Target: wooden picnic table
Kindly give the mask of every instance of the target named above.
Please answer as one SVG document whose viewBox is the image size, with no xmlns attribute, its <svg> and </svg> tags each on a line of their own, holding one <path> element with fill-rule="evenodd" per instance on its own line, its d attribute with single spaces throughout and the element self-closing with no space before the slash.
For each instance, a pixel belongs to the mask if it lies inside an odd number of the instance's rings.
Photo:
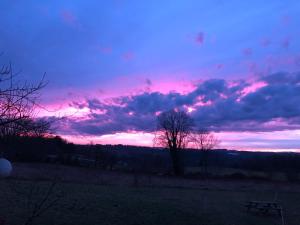
<svg viewBox="0 0 300 225">
<path fill-rule="evenodd" d="M 261 201 L 247 201 L 245 205 L 246 209 L 247 207 L 247 211 L 249 211 L 254 210 L 263 214 L 269 214 L 267 213 L 274 211 L 272 212 L 277 212 L 281 217 L 282 213 L 282 209 L 281 205 L 277 202 Z"/>
</svg>

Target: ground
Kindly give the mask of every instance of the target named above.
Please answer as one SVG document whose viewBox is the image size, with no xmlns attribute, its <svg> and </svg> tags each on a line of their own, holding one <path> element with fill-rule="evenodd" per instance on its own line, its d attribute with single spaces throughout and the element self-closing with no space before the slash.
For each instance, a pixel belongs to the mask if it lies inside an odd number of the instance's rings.
<svg viewBox="0 0 300 225">
<path fill-rule="evenodd" d="M 243 205 L 248 200 L 273 200 L 276 195 L 284 209 L 284 217 L 287 225 L 298 225 L 300 220 L 300 190 L 299 185 L 286 183 L 273 183 L 258 181 L 202 180 L 176 179 L 162 177 L 134 176 L 129 174 L 109 173 L 102 173 L 103 179 L 91 179 L 94 175 L 98 174 L 96 170 L 46 165 L 38 165 L 20 164 L 15 166 L 16 170 L 11 179 L 0 180 L 0 217 L 6 220 L 8 225 L 23 225 L 29 213 L 28 201 L 39 203 L 39 199 L 43 199 L 52 182 L 49 181 L 49 175 L 54 171 L 59 171 L 63 179 L 57 180 L 51 199 L 59 195 L 59 200 L 36 219 L 33 224 L 52 225 L 92 225 L 96 224 L 107 225 L 156 225 L 160 224 L 167 225 L 267 225 L 281 224 L 281 217 L 274 215 L 265 216 L 247 213 Z M 84 176 L 85 172 L 88 178 L 80 180 L 80 176 Z M 34 193 L 34 197 L 29 198 L 30 190 Z M 75 177 L 67 179 L 67 174 L 71 174 Z M 45 173 L 41 168 L 46 168 L 49 173 Z M 111 175 L 111 183 L 106 179 Z M 43 173 L 47 180 L 42 179 Z M 35 177 L 33 176 L 35 170 Z"/>
</svg>

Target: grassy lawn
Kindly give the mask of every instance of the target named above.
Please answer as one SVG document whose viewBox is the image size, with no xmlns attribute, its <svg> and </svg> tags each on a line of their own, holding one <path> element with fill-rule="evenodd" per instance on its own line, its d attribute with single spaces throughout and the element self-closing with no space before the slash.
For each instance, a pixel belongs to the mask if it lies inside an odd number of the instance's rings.
<svg viewBox="0 0 300 225">
<path fill-rule="evenodd" d="M 241 189 L 224 189 L 225 183 L 219 182 L 219 188 L 211 188 L 197 189 L 193 188 L 133 187 L 127 186 L 84 184 L 62 182 L 57 185 L 53 194 L 63 192 L 62 197 L 56 204 L 35 220 L 34 224 L 49 225 L 67 225 L 71 224 L 82 225 L 91 225 L 95 224 L 110 225 L 154 225 L 158 224 L 171 225 L 243 225 L 271 225 L 282 224 L 279 216 L 263 216 L 247 213 L 243 207 L 244 200 L 271 200 L 274 196 L 274 191 L 254 189 L 249 190 Z M 1 180 L 0 207 L 0 217 L 6 219 L 8 225 L 22 225 L 28 213 L 27 208 L 29 191 L 33 186 L 38 187 L 38 191 L 31 200 L 34 202 L 36 198 L 43 197 L 43 190 L 50 186 L 49 182 L 41 181 L 37 183 L 32 181 L 20 180 L 13 179 L 9 181 L 5 180 Z M 278 198 L 282 203 L 285 210 L 286 225 L 298 225 L 300 220 L 300 192 L 283 190 L 278 193 Z"/>
<path fill-rule="evenodd" d="M 44 164 L 14 164 L 14 173 L 10 179 L 0 180 L 0 218 L 6 219 L 6 225 L 23 225 L 36 203 L 40 203 L 45 196 L 51 185 L 50 181 L 56 177 L 60 178 L 46 203 L 50 203 L 59 196 L 59 200 L 42 214 L 35 219 L 33 225 L 92 225 L 96 224 L 103 225 L 155 225 L 159 224 L 168 225 L 267 225 L 281 224 L 281 218 L 276 215 L 264 216 L 245 212 L 244 203 L 248 200 L 269 201 L 273 200 L 276 192 L 278 201 L 282 203 L 284 210 L 284 217 L 287 225 L 299 225 L 300 217 L 300 190 L 299 185 L 281 182 L 277 183 L 245 180 L 236 181 L 224 180 L 210 180 L 188 179 L 157 176 L 150 177 L 141 175 L 137 178 L 131 174 L 101 171 L 93 169 Z M 139 180 L 135 184 L 135 179 Z"/>
</svg>

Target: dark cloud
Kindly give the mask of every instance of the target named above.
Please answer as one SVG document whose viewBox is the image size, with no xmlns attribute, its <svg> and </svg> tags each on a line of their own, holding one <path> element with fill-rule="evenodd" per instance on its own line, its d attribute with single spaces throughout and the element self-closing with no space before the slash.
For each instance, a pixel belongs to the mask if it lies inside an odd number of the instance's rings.
<svg viewBox="0 0 300 225">
<path fill-rule="evenodd" d="M 291 129 L 300 129 L 300 73 L 283 73 L 283 72 L 261 77 L 254 82 L 249 82 L 245 80 L 241 80 L 230 82 L 223 79 L 210 79 L 198 84 L 194 90 L 186 94 L 182 94 L 174 92 L 164 94 L 157 92 L 145 92 L 141 94 L 129 96 L 124 96 L 104 101 L 97 99 L 88 99 L 83 103 L 72 102 L 72 107 L 82 108 L 87 107 L 90 111 L 87 117 L 81 118 L 66 118 L 63 124 L 64 132 L 75 132 L 83 134 L 95 135 L 99 135 L 130 131 L 141 131 L 150 132 L 156 129 L 156 116 L 159 112 L 175 108 L 185 110 L 189 107 L 196 109 L 189 114 L 194 118 L 196 126 L 205 127 L 218 131 L 269 131 Z M 265 85 L 256 85 L 261 83 Z"/>
</svg>

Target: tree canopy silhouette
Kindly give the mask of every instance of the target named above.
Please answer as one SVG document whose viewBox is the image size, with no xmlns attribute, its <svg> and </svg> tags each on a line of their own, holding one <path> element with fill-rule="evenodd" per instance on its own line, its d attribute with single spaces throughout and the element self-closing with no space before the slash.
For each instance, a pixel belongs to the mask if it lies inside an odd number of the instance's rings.
<svg viewBox="0 0 300 225">
<path fill-rule="evenodd" d="M 165 147 L 169 149 L 173 165 L 174 174 L 179 175 L 183 174 L 184 170 L 182 159 L 180 156 L 180 150 L 184 149 L 187 145 L 189 138 L 188 138 L 191 133 L 193 125 L 193 121 L 189 115 L 183 111 L 179 111 L 172 110 L 164 112 L 160 113 L 157 118 L 158 130 L 155 139 L 155 143 L 161 146 Z"/>
<path fill-rule="evenodd" d="M 203 130 L 198 130 L 193 132 L 193 133 L 190 137 L 190 141 L 192 145 L 192 147 L 198 149 L 196 150 L 200 150 L 202 154 L 201 161 L 201 165 L 203 169 L 203 173 L 206 174 L 208 173 L 208 162 L 209 152 L 215 148 L 220 142 L 215 135 L 207 130 L 205 130 L 201 129 Z"/>
</svg>

